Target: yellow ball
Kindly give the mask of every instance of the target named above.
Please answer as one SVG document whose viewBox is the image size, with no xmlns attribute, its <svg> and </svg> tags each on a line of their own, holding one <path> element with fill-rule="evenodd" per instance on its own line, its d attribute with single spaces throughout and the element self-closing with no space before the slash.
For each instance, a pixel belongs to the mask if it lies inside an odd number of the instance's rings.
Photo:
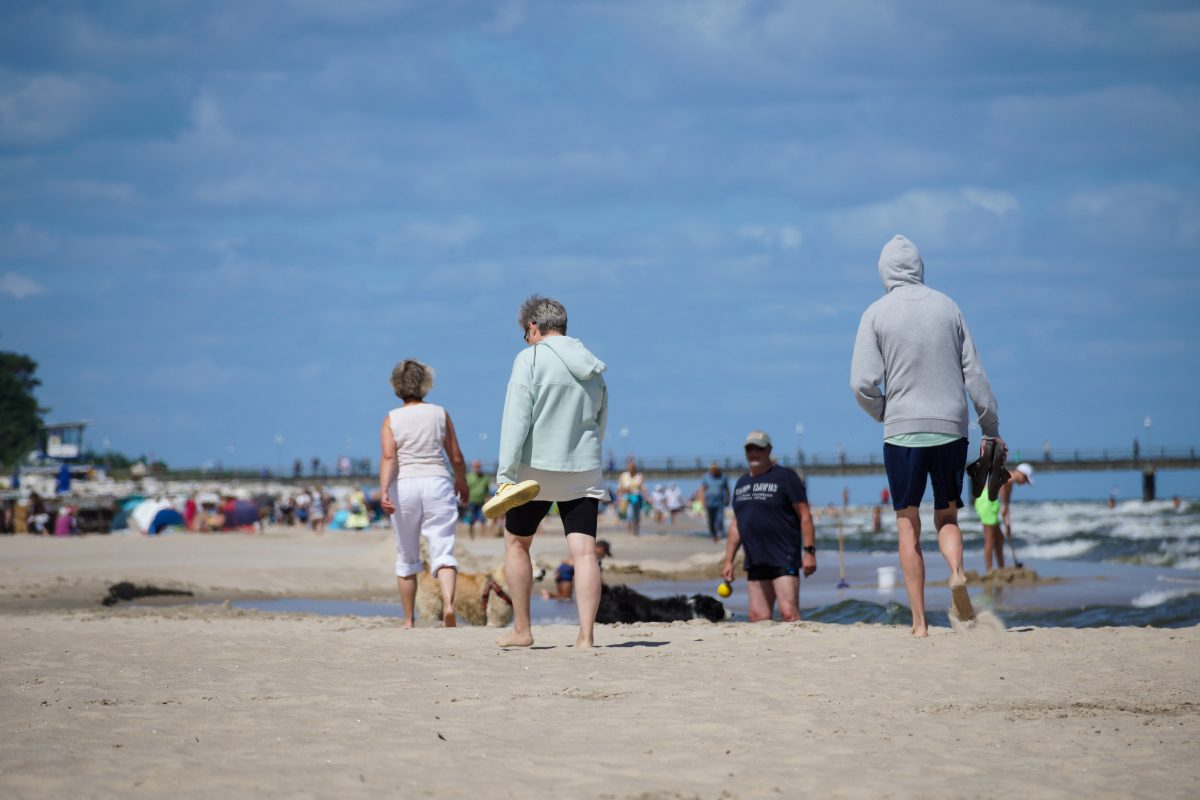
<svg viewBox="0 0 1200 800">
<path fill-rule="evenodd" d="M 724 598 L 729 597 L 732 593 L 732 588 L 728 582 L 722 581 L 717 588 L 718 595 Z"/>
</svg>

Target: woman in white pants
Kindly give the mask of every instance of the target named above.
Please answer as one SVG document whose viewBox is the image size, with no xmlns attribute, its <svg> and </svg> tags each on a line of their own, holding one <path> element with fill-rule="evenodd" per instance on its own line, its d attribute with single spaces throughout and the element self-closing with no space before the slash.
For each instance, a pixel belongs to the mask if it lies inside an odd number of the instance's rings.
<svg viewBox="0 0 1200 800">
<path fill-rule="evenodd" d="M 413 627 L 418 574 L 424 569 L 419 553 L 419 539 L 422 534 L 428 542 L 430 571 L 437 579 L 443 596 L 443 624 L 449 628 L 457 625 L 453 607 L 457 568 L 453 552 L 458 514 L 455 493 L 465 506 L 468 496 L 465 463 L 449 416 L 443 407 L 423 401 L 432 386 L 434 375 L 432 368 L 412 359 L 405 359 L 392 369 L 391 384 L 403 405 L 389 412 L 382 423 L 380 484 L 383 510 L 390 515 L 396 538 L 397 556 L 395 567 L 399 592 L 404 609 L 404 629 Z M 453 485 L 446 464 L 446 457 L 454 470 Z"/>
</svg>

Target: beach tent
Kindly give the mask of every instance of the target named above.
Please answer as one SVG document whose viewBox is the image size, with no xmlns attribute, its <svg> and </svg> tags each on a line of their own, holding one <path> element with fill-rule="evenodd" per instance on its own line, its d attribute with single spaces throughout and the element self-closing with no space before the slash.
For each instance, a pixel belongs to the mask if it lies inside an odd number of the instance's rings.
<svg viewBox="0 0 1200 800">
<path fill-rule="evenodd" d="M 110 527 L 110 531 L 115 531 L 128 529 L 129 525 L 128 519 L 131 512 L 139 505 L 143 502 L 145 498 L 139 495 L 133 495 L 121 501 L 120 507 L 112 520 Z"/>
<path fill-rule="evenodd" d="M 156 513 L 146 532 L 154 536 L 160 533 L 167 527 L 174 527 L 185 528 L 185 522 L 183 516 L 173 508 L 164 508 Z"/>
<path fill-rule="evenodd" d="M 171 508 L 170 504 L 165 501 L 156 499 L 150 499 L 142 502 L 130 513 L 128 519 L 130 527 L 140 533 L 150 533 L 152 524 L 160 511 Z"/>
</svg>

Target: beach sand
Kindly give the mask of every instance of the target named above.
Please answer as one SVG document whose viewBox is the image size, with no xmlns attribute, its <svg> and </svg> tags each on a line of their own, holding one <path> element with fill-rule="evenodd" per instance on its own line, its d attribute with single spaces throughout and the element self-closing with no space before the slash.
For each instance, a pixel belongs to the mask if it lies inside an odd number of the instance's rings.
<svg viewBox="0 0 1200 800">
<path fill-rule="evenodd" d="M 501 651 L 493 645 L 496 629 L 423 627 L 402 632 L 395 619 L 284 615 L 208 606 L 104 608 L 98 604 L 110 584 L 123 580 L 192 589 L 200 596 L 394 597 L 391 536 L 274 529 L 263 535 L 94 536 L 63 540 L 29 537 L 0 537 L 0 797 L 328 797 L 332 796 L 630 798 L 864 797 L 1194 797 L 1200 784 L 1200 629 L 1043 629 L 957 633 L 941 627 L 927 640 L 913 640 L 906 628 L 872 625 L 691 623 L 601 626 L 595 654 L 574 652 L 574 626 L 536 626 L 533 650 Z M 620 563 L 677 563 L 716 551 L 702 540 L 607 533 Z M 478 568 L 495 563 L 499 540 L 476 540 L 461 547 Z M 566 551 L 552 528 L 536 540 L 535 553 L 551 562 Z"/>
</svg>

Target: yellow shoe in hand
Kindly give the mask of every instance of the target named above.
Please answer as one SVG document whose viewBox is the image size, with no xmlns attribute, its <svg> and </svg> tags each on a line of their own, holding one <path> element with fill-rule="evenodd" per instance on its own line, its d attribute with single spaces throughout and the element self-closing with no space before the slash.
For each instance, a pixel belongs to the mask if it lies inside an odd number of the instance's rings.
<svg viewBox="0 0 1200 800">
<path fill-rule="evenodd" d="M 540 485 L 537 481 L 527 480 L 516 484 L 505 483 L 500 485 L 495 495 L 483 504 L 483 514 L 489 519 L 495 519 L 501 516 L 511 509 L 524 504 L 535 498 L 540 491 Z"/>
</svg>

